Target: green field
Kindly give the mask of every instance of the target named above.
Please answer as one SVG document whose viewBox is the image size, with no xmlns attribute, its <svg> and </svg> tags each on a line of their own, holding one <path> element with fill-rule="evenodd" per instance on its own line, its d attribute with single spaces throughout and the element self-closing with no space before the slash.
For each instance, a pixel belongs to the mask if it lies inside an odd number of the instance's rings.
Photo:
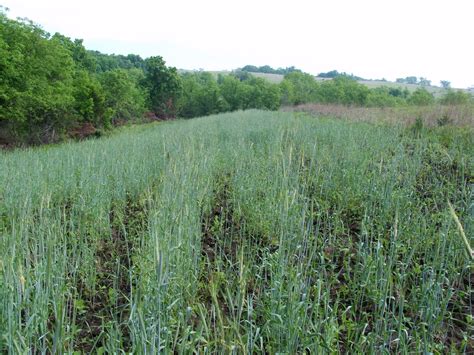
<svg viewBox="0 0 474 355">
<path fill-rule="evenodd" d="M 461 234 L 465 233 L 472 246 L 474 239 L 474 146 L 472 130 L 449 127 L 425 129 L 418 123 L 411 127 L 351 122 L 280 112 L 250 111 L 126 128 L 108 138 L 0 153 L 0 353 L 121 353 L 289 353 L 411 353 L 470 352 L 474 347 L 473 288 L 473 262 Z M 460 221 L 461 229 L 447 207 L 450 200 Z"/>
</svg>

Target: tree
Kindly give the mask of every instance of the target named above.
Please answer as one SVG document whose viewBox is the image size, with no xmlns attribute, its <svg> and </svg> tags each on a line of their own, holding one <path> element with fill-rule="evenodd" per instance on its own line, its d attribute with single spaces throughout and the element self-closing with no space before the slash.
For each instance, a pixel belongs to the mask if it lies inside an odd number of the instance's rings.
<svg viewBox="0 0 474 355">
<path fill-rule="evenodd" d="M 398 105 L 399 101 L 398 97 L 390 95 L 386 87 L 380 87 L 370 90 L 367 101 L 367 106 L 372 107 L 393 107 Z"/>
<path fill-rule="evenodd" d="M 151 110 L 160 117 L 173 117 L 176 113 L 176 101 L 181 91 L 181 82 L 177 72 L 176 68 L 166 66 L 165 62 L 161 56 L 153 56 L 155 57 L 150 57 L 145 60 L 145 77 L 143 81 L 143 85 L 148 91 L 148 105 Z"/>
<path fill-rule="evenodd" d="M 358 83 L 357 81 L 345 76 L 340 76 L 330 80 L 326 81 L 321 84 L 317 93 L 319 101 L 327 103 L 338 103 L 346 105 L 355 105 L 362 106 L 366 105 L 370 91 L 367 86 Z"/>
<path fill-rule="evenodd" d="M 220 84 L 220 91 L 222 96 L 229 106 L 229 110 L 232 111 L 243 109 L 247 106 L 248 96 L 248 91 L 246 85 L 233 75 L 227 75 L 222 77 Z"/>
<path fill-rule="evenodd" d="M 444 105 L 461 105 L 466 104 L 470 101 L 472 100 L 472 96 L 468 93 L 460 90 L 456 90 L 448 89 L 448 90 L 444 96 L 440 99 L 440 103 Z"/>
<path fill-rule="evenodd" d="M 217 83 L 213 75 L 208 72 L 191 72 L 183 74 L 181 78 L 183 90 L 178 102 L 179 114 L 184 117 L 195 117 L 208 115 L 226 111 L 228 108 L 228 104 L 222 97 Z"/>
<path fill-rule="evenodd" d="M 79 70 L 75 75 L 73 84 L 74 108 L 81 121 L 85 122 L 89 122 L 97 126 L 108 126 L 110 123 L 110 112 L 106 111 L 104 90 L 96 77 L 92 76 L 85 70 Z"/>
<path fill-rule="evenodd" d="M 121 120 L 128 120 L 132 118 L 141 117 L 145 110 L 145 91 L 139 86 L 139 82 L 143 79 L 143 72 L 138 69 L 132 69 L 128 70 L 122 69 L 114 69 L 100 74 L 99 79 L 105 92 L 105 104 L 111 111 L 111 117 L 113 124 Z"/>
<path fill-rule="evenodd" d="M 418 82 L 418 78 L 415 76 L 408 76 L 404 78 L 397 78 L 396 81 L 398 83 L 413 84 L 417 84 Z"/>
<path fill-rule="evenodd" d="M 240 70 L 245 72 L 252 73 L 259 73 L 276 74 L 285 75 L 296 71 L 300 72 L 302 71 L 298 69 L 293 66 L 284 68 L 281 68 L 275 69 L 268 65 L 261 66 L 259 67 L 252 65 L 247 65 L 240 69 Z"/>
<path fill-rule="evenodd" d="M 280 87 L 282 95 L 282 104 L 287 104 L 296 105 L 315 101 L 315 100 L 319 85 L 318 84 L 312 75 L 305 73 L 295 71 L 285 75 L 284 80 L 280 83 Z"/>
<path fill-rule="evenodd" d="M 424 106 L 432 104 L 434 101 L 434 96 L 424 88 L 419 88 L 413 92 L 409 98 L 408 101 L 410 104 L 420 106 Z"/>
<path fill-rule="evenodd" d="M 446 80 L 441 80 L 440 83 L 443 88 L 448 89 L 451 87 L 451 82 Z"/>
<path fill-rule="evenodd" d="M 88 71 L 92 73 L 96 71 L 96 61 L 94 57 L 87 51 L 83 45 L 83 41 L 79 39 L 76 39 L 73 41 L 69 38 L 58 33 L 56 33 L 52 36 L 51 40 L 56 41 L 69 51 L 72 58 L 75 64 L 79 69 L 83 69 Z"/>
<path fill-rule="evenodd" d="M 275 84 L 270 83 L 264 79 L 260 78 L 254 78 L 244 84 L 250 86 L 250 93 L 251 91 L 250 99 L 248 103 L 248 108 L 264 109 L 271 110 L 277 110 L 280 106 L 280 93 L 279 86 Z"/>
<path fill-rule="evenodd" d="M 333 70 L 325 73 L 319 73 L 317 76 L 321 78 L 334 78 L 340 75 L 340 74 L 337 70 Z"/>
<path fill-rule="evenodd" d="M 431 80 L 426 79 L 428 78 L 420 77 L 419 81 L 419 85 L 424 86 L 430 86 L 431 84 Z"/>
<path fill-rule="evenodd" d="M 70 54 L 58 41 L 50 39 L 49 34 L 31 22 L 10 20 L 5 14 L 0 11 L 0 121 L 5 121 L 11 130 L 22 136 L 28 136 L 33 141 L 45 141 L 50 137 L 55 136 L 59 127 L 65 127 L 71 118 L 71 113 L 74 100 L 72 94 L 72 79 L 74 71 L 74 64 Z"/>
</svg>

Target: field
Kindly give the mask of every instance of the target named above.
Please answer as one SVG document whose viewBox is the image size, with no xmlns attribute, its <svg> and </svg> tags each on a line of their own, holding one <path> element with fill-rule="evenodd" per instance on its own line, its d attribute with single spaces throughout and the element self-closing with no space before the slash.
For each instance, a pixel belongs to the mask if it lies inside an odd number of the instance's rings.
<svg viewBox="0 0 474 355">
<path fill-rule="evenodd" d="M 424 126 L 430 127 L 449 126 L 463 127 L 471 132 L 474 125 L 474 105 L 470 104 L 464 105 L 443 105 L 435 104 L 428 106 L 377 107 L 361 107 L 333 104 L 308 104 L 284 107 L 282 111 L 299 112 L 304 112 L 317 117 L 327 117 L 341 119 L 353 122 L 365 122 L 379 124 L 381 123 L 394 125 L 401 124 L 406 126 L 415 124 L 417 119 L 421 119 Z"/>
<path fill-rule="evenodd" d="M 473 261 L 467 243 L 474 243 L 474 146 L 472 130 L 453 127 L 426 128 L 419 122 L 410 125 L 358 122 L 312 117 L 304 113 L 245 111 L 183 121 L 173 121 L 123 129 L 109 138 L 0 153 L 0 353 L 121 353 L 290 353 L 413 353 L 466 352 L 474 350 L 474 284 Z"/>
</svg>

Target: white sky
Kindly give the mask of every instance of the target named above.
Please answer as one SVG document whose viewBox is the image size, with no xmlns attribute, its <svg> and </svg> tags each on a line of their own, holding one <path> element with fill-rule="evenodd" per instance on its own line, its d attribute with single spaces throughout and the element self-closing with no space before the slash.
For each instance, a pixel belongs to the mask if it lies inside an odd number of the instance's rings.
<svg viewBox="0 0 474 355">
<path fill-rule="evenodd" d="M 450 80 L 455 88 L 474 85 L 474 0 L 294 0 L 290 1 L 244 0 L 237 1 L 193 0 L 154 1 L 92 0 L 0 0 L 1 5 L 10 8 L 9 17 L 26 17 L 41 25 L 50 33 L 59 32 L 69 37 L 83 39 L 86 47 L 108 53 L 126 54 L 133 53 L 143 56 L 162 55 L 168 64 L 179 68 L 215 70 L 234 69 L 248 64 L 278 67 L 293 66 L 314 74 L 335 69 L 368 78 L 385 78 L 389 80 L 410 75 L 427 77 L 437 86 L 440 80 Z"/>
</svg>

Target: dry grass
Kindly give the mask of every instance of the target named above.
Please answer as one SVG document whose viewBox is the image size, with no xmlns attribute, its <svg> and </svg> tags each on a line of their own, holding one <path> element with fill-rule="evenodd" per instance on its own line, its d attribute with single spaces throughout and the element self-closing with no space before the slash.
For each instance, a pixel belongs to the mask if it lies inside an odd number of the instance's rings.
<svg viewBox="0 0 474 355">
<path fill-rule="evenodd" d="M 464 127 L 474 127 L 474 105 L 453 106 L 431 105 L 433 106 L 419 107 L 376 108 L 354 107 L 332 104 L 304 104 L 294 107 L 284 107 L 283 111 L 305 112 L 317 116 L 327 116 L 354 121 L 360 121 L 376 123 L 383 123 L 411 125 L 415 122 L 417 118 L 421 118 L 426 126 L 432 127 L 446 124 Z"/>
</svg>

